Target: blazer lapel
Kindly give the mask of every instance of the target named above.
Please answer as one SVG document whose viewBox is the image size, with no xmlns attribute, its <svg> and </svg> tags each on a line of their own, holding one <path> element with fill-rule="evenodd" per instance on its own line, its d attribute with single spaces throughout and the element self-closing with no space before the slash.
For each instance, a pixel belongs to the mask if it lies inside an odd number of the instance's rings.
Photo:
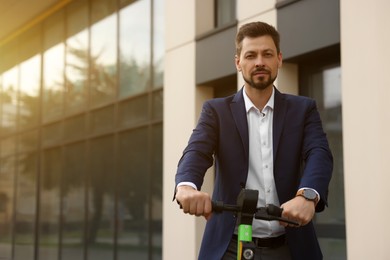
<svg viewBox="0 0 390 260">
<path fill-rule="evenodd" d="M 244 148 L 246 158 L 250 158 L 248 157 L 249 149 L 249 144 L 248 127 L 247 118 L 243 96 L 243 87 L 234 97 L 230 105 L 232 113 L 234 120 L 242 141 Z"/>
<path fill-rule="evenodd" d="M 285 115 L 287 110 L 287 105 L 283 94 L 281 93 L 275 88 L 274 107 L 273 129 L 273 157 L 275 162 L 280 139 L 283 128 Z"/>
</svg>

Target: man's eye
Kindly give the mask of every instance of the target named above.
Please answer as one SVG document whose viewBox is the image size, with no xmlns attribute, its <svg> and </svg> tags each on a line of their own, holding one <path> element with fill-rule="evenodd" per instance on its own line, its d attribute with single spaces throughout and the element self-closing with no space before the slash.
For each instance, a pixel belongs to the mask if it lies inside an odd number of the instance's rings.
<svg viewBox="0 0 390 260">
<path fill-rule="evenodd" d="M 254 58 L 254 55 L 250 54 L 251 55 L 246 55 L 246 58 L 249 59 Z"/>
</svg>

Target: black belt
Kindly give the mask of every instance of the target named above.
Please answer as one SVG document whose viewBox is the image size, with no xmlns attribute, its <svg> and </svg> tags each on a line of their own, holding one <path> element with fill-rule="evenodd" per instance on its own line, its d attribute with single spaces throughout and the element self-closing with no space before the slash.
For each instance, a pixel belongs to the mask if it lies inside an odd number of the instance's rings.
<svg viewBox="0 0 390 260">
<path fill-rule="evenodd" d="M 276 248 L 285 245 L 286 241 L 286 238 L 284 233 L 283 235 L 276 237 L 263 238 L 259 238 L 253 237 L 252 240 L 256 246 L 256 247 L 261 248 Z M 238 239 L 237 235 L 233 234 L 233 239 L 237 241 Z"/>
</svg>

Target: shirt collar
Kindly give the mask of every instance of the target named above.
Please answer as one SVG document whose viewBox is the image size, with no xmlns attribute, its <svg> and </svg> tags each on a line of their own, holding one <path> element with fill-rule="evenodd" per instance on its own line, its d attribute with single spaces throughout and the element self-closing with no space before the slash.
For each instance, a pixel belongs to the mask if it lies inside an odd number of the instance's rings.
<svg viewBox="0 0 390 260">
<path fill-rule="evenodd" d="M 257 109 L 256 107 L 247 95 L 245 89 L 246 88 L 244 85 L 243 96 L 246 110 L 247 114 L 252 107 L 256 109 Z M 267 107 L 268 107 L 273 110 L 274 106 L 274 91 L 275 93 L 274 86 L 272 89 L 272 93 L 267 103 L 264 107 L 262 111 L 265 111 Z"/>
</svg>

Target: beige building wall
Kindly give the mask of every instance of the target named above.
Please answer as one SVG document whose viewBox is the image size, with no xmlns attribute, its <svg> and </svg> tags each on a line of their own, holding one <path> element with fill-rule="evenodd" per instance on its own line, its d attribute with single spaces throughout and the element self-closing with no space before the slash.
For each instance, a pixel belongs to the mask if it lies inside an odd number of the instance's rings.
<svg viewBox="0 0 390 260">
<path fill-rule="evenodd" d="M 341 47 L 343 123 L 346 213 L 347 245 L 348 260 L 373 259 L 385 260 L 390 259 L 390 227 L 389 223 L 390 215 L 389 199 L 390 195 L 390 111 L 389 107 L 390 93 L 390 79 L 389 75 L 390 67 L 390 33 L 389 29 L 390 17 L 388 13 L 390 9 L 390 2 L 386 0 L 367 1 L 359 0 L 341 0 Z"/>
<path fill-rule="evenodd" d="M 177 204 L 172 202 L 174 187 L 174 177 L 176 170 L 177 163 L 180 158 L 182 151 L 188 140 L 188 136 L 193 128 L 195 120 L 195 44 L 194 40 L 195 32 L 195 0 L 189 0 L 185 1 L 177 0 L 169 0 L 165 2 L 166 7 L 166 46 L 164 86 L 169 86 L 164 91 L 164 116 L 163 139 L 163 253 L 163 259 L 184 259 L 183 256 L 189 256 L 189 259 L 195 259 L 196 251 L 196 223 L 195 218 L 189 217 L 180 212 Z"/>
</svg>

